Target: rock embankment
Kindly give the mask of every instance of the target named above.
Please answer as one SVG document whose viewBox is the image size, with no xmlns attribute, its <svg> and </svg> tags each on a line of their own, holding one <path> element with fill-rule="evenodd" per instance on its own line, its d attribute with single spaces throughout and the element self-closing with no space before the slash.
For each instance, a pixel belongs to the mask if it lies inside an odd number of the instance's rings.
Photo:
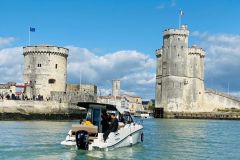
<svg viewBox="0 0 240 160">
<path fill-rule="evenodd" d="M 38 120 L 42 120 L 46 119 L 51 120 L 49 119 L 58 120 L 77 119 L 81 119 L 85 113 L 84 109 L 77 106 L 66 103 L 60 103 L 56 101 L 31 101 L 11 100 L 3 100 L 1 101 L 0 102 L 0 120 L 31 120 L 29 119 Z"/>
</svg>

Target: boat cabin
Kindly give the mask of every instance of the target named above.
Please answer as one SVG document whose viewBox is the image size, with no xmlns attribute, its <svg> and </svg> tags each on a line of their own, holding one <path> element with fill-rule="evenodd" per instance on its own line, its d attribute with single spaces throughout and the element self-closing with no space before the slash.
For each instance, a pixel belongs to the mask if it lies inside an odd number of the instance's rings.
<svg viewBox="0 0 240 160">
<path fill-rule="evenodd" d="M 87 110 L 86 121 L 87 119 L 89 120 L 93 123 L 92 124 L 98 128 L 98 132 L 101 133 L 102 131 L 102 124 L 101 126 L 102 118 L 102 113 L 105 112 L 110 116 L 111 113 L 115 113 L 116 117 L 118 118 L 119 122 L 123 122 L 125 125 L 125 123 L 129 123 L 133 122 L 133 121 L 132 117 L 131 117 L 129 112 L 123 111 L 121 114 L 118 110 L 115 105 L 108 104 L 96 103 L 83 102 L 79 102 L 77 105 L 86 109 Z"/>
</svg>

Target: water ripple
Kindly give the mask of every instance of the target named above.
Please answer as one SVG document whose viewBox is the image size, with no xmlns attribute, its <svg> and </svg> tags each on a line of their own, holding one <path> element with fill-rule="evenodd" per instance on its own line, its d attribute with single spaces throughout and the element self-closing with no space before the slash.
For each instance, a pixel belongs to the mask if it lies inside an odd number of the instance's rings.
<svg viewBox="0 0 240 160">
<path fill-rule="evenodd" d="M 72 121 L 15 121 L 1 121 L 0 126 L 0 159 L 35 159 L 39 160 L 48 159 L 71 159 L 69 160 L 78 159 L 124 159 L 137 160 L 141 159 L 162 160 L 169 159 L 173 160 L 186 159 L 194 160 L 217 159 L 239 159 L 240 155 L 239 149 L 240 129 L 240 121 L 228 121 L 206 120 L 187 120 L 165 119 L 149 119 L 144 122 L 144 142 L 131 147 L 127 147 L 107 152 L 95 151 L 91 152 L 87 151 L 79 151 L 75 149 L 71 149 L 60 145 L 60 142 L 64 139 L 66 134 L 71 127 Z"/>
</svg>

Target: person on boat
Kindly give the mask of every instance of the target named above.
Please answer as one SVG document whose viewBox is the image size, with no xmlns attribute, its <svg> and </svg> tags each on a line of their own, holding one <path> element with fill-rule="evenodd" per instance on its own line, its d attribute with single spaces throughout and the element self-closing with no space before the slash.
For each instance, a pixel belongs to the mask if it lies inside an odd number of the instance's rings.
<svg viewBox="0 0 240 160">
<path fill-rule="evenodd" d="M 103 133 L 105 134 L 103 134 L 104 142 L 105 142 L 108 137 L 108 135 L 112 132 L 116 132 L 118 129 L 118 120 L 115 114 L 116 113 L 112 113 L 111 116 L 111 123 L 107 131 Z"/>
<path fill-rule="evenodd" d="M 106 110 L 103 110 L 102 113 L 101 117 L 102 119 L 101 123 L 102 127 L 102 133 L 104 133 L 108 130 L 109 126 L 109 122 L 110 118 L 108 114 L 107 115 Z"/>
<path fill-rule="evenodd" d="M 87 118 L 85 122 L 84 121 L 83 125 L 93 126 L 93 125 L 90 118 Z"/>
<path fill-rule="evenodd" d="M 119 122 L 121 122 L 125 124 L 125 120 L 123 114 L 120 114 L 119 117 Z"/>
</svg>

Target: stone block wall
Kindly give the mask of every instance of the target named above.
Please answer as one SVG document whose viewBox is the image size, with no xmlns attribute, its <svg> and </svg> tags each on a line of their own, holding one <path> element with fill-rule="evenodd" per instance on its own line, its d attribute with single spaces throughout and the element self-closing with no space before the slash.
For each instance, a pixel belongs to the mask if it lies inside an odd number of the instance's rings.
<svg viewBox="0 0 240 160">
<path fill-rule="evenodd" d="M 56 101 L 34 101 L 10 100 L 0 100 L 0 113 L 10 113 L 29 114 L 63 114 L 80 113 L 82 112 L 82 108 L 78 107 L 79 106 L 72 105 L 68 103 L 60 103 Z"/>
<path fill-rule="evenodd" d="M 78 92 L 60 92 L 52 91 L 51 94 L 51 100 L 56 101 L 62 103 L 62 102 L 65 103 L 77 104 L 79 102 L 97 102 L 97 95 L 84 93 Z"/>
<path fill-rule="evenodd" d="M 218 92 L 213 90 L 206 90 L 205 92 L 204 99 L 204 103 L 201 110 L 204 112 L 210 112 L 217 111 L 219 109 L 232 109 L 230 108 L 240 109 L 240 98 L 229 95 L 225 93 Z"/>
</svg>

